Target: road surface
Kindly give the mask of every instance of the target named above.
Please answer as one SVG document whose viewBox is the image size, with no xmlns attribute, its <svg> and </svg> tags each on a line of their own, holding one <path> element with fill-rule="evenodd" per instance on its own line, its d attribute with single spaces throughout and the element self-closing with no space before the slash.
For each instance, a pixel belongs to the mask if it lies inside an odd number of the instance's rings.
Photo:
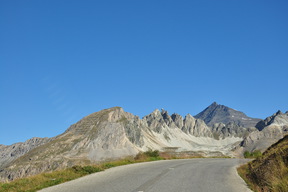
<svg viewBox="0 0 288 192">
<path fill-rule="evenodd" d="M 246 192 L 250 191 L 247 187 L 245 183 L 236 172 L 236 166 L 237 166 L 248 161 L 247 160 L 239 159 L 218 159 L 207 158 L 203 159 L 170 160 L 134 164 L 112 168 L 107 170 L 80 178 L 76 180 L 41 190 L 41 192 Z"/>
</svg>

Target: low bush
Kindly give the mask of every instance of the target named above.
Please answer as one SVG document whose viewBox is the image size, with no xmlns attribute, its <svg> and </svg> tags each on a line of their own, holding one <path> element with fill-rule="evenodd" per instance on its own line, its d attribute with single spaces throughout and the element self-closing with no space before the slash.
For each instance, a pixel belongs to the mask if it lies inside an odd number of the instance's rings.
<svg viewBox="0 0 288 192">
<path fill-rule="evenodd" d="M 246 151 L 244 153 L 244 157 L 247 158 L 255 158 L 263 156 L 262 155 L 261 151 L 260 150 L 256 150 L 252 152 Z"/>
<path fill-rule="evenodd" d="M 84 175 L 89 174 L 95 173 L 98 172 L 103 171 L 103 169 L 99 167 L 95 166 L 80 166 L 76 165 L 78 166 L 73 166 L 72 169 L 73 171 L 84 174 Z"/>
<path fill-rule="evenodd" d="M 134 160 L 139 161 L 148 161 L 161 160 L 166 159 L 161 157 L 160 158 L 160 154 L 158 150 L 154 150 L 150 149 L 148 151 L 144 152 L 140 152 L 135 156 Z"/>
<path fill-rule="evenodd" d="M 159 157 L 159 151 L 158 150 L 154 150 L 150 149 L 147 151 L 143 153 L 149 157 Z"/>
</svg>

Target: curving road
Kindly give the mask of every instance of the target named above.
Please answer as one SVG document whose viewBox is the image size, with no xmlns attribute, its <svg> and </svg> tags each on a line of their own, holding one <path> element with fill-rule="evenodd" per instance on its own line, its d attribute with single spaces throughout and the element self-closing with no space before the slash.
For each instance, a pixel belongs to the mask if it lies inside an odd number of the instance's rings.
<svg viewBox="0 0 288 192">
<path fill-rule="evenodd" d="M 245 183 L 236 172 L 236 166 L 237 166 L 248 161 L 247 160 L 239 159 L 204 159 L 169 160 L 143 163 L 129 165 L 112 168 L 105 171 L 86 176 L 79 179 L 55 186 L 40 191 L 42 192 L 213 192 L 250 192 Z"/>
</svg>

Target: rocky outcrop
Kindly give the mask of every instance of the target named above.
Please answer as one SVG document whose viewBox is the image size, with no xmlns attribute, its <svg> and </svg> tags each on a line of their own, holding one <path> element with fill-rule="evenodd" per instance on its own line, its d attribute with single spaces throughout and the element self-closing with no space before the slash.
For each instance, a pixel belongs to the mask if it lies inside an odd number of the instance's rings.
<svg viewBox="0 0 288 192">
<path fill-rule="evenodd" d="M 160 111 L 157 109 L 155 110 L 150 114 L 144 117 L 143 120 L 146 122 L 149 129 L 158 133 L 161 133 L 163 128 L 166 126 L 167 126 L 165 120 L 164 120 L 162 115 Z"/>
<path fill-rule="evenodd" d="M 23 142 L 21 142 L 13 144 L 8 146 L 2 145 L 0 145 L 0 170 L 6 166 L 8 164 L 14 160 L 27 153 L 33 149 L 46 143 L 52 140 L 53 139 L 45 138 L 41 138 L 35 137 Z"/>
<path fill-rule="evenodd" d="M 244 149 L 251 152 L 257 150 L 264 151 L 272 144 L 276 142 L 280 139 L 284 137 L 288 132 L 288 113 L 283 114 L 280 110 L 278 112 L 269 117 L 262 121 L 260 121 L 257 125 L 258 130 L 255 131 L 251 133 L 243 140 L 242 144 L 241 144 Z"/>
<path fill-rule="evenodd" d="M 173 120 L 175 124 L 178 128 L 181 127 L 183 127 L 184 123 L 183 121 L 183 117 L 180 115 L 175 113 L 171 115 L 171 117 Z"/>
<path fill-rule="evenodd" d="M 183 127 L 180 129 L 186 133 L 188 133 L 197 137 L 201 137 L 199 136 L 206 137 L 213 137 L 211 130 L 208 127 L 203 120 L 199 119 L 196 119 L 189 114 L 185 117 L 185 118 L 183 122 Z"/>
<path fill-rule="evenodd" d="M 287 111 L 284 115 L 280 110 L 278 111 L 274 114 L 272 116 L 268 117 L 264 120 L 259 121 L 256 125 L 256 127 L 258 130 L 262 130 L 267 126 L 272 125 L 270 124 L 275 124 L 279 126 L 283 126 L 284 129 L 288 128 L 287 126 L 288 124 L 288 119 L 287 117 L 288 113 Z"/>
<path fill-rule="evenodd" d="M 228 137 L 240 137 L 242 138 L 248 136 L 249 134 L 250 133 L 256 130 L 256 128 L 248 128 L 242 127 L 232 122 L 231 122 L 227 124 L 221 123 L 216 123 L 212 126 L 211 130 L 212 129 L 213 136 L 218 139 L 222 139 Z"/>
<path fill-rule="evenodd" d="M 0 178 L 3 180 L 9 179 L 10 180 L 17 178 L 35 174 L 42 172 L 60 169 L 66 167 L 70 167 L 77 164 L 89 164 L 95 162 L 129 156 L 133 156 L 140 151 L 144 151 L 150 148 L 155 149 L 162 150 L 168 147 L 177 147 L 179 151 L 202 151 L 219 152 L 225 154 L 229 153 L 231 147 L 234 143 L 239 141 L 239 139 L 233 139 L 215 140 L 210 129 L 203 120 L 197 119 L 188 114 L 184 119 L 179 115 L 175 114 L 171 116 L 164 110 L 160 111 L 156 110 L 142 119 L 130 113 L 125 112 L 122 108 L 118 107 L 107 109 L 92 114 L 85 117 L 78 122 L 70 126 L 64 133 L 49 140 L 38 140 L 32 139 L 29 143 L 31 151 L 25 150 L 22 155 L 12 161 L 6 163 L 0 171 Z M 42 145 L 32 145 L 33 141 L 38 141 Z M 14 153 L 10 149 L 10 156 Z M 6 147 L 2 145 L 1 149 Z"/>
<path fill-rule="evenodd" d="M 233 109 L 225 106 L 224 105 L 220 105 L 215 102 L 214 102 L 203 111 L 196 115 L 195 118 L 201 119 L 204 120 L 207 125 L 212 127 L 214 123 L 222 123 L 227 124 L 232 122 L 233 123 L 241 127 L 255 127 L 255 125 L 262 119 L 252 118 L 247 116 L 242 112 Z"/>
<path fill-rule="evenodd" d="M 192 116 L 190 114 L 186 115 L 184 119 L 183 118 L 183 117 L 177 114 L 173 114 L 171 117 L 168 113 L 168 112 L 163 109 L 161 110 L 163 111 L 156 110 L 152 113 L 147 116 L 146 116 L 142 119 L 147 122 L 148 126 L 151 130 L 158 132 L 156 133 L 161 133 L 163 129 L 168 128 L 177 128 L 188 134 L 190 134 L 197 137 L 203 136 L 204 137 L 212 137 L 212 135 L 211 131 L 204 121 L 200 119 L 196 119 Z"/>
<path fill-rule="evenodd" d="M 141 123 L 132 123 L 142 121 L 139 118 L 129 113 L 124 112 L 122 108 L 118 107 L 113 108 L 94 113 L 84 118 L 68 128 L 66 132 L 54 138 L 50 141 L 33 149 L 5 166 L 7 168 L 0 170 L 0 176 L 3 181 L 7 179 L 12 180 L 21 177 L 36 174 L 41 172 L 54 170 L 66 167 L 70 167 L 77 164 L 87 164 L 98 161 L 123 157 L 130 155 L 134 155 L 140 151 L 136 146 L 140 146 L 143 145 L 143 140 L 141 135 L 139 132 Z"/>
<path fill-rule="evenodd" d="M 0 145 L 0 155 L 1 159 L 0 180 L 9 180 L 39 173 L 73 166 L 93 163 L 109 159 L 116 159 L 128 156 L 134 156 L 140 151 L 144 151 L 151 149 L 164 150 L 168 148 L 177 149 L 177 152 L 184 151 L 200 152 L 206 155 L 220 153 L 226 155 L 231 155 L 231 151 L 241 142 L 242 149 L 252 150 L 265 148 L 267 144 L 279 138 L 283 137 L 287 130 L 288 120 L 287 113 L 277 113 L 262 122 L 263 128 L 259 130 L 255 128 L 249 128 L 241 126 L 237 122 L 223 123 L 216 123 L 211 127 L 207 126 L 204 120 L 198 119 L 189 114 L 184 117 L 174 113 L 170 116 L 166 110 L 155 110 L 150 114 L 140 119 L 139 117 L 125 111 L 120 107 L 114 107 L 91 114 L 85 117 L 78 122 L 70 126 L 64 133 L 53 138 L 34 138 L 23 143 L 20 143 L 9 146 Z"/>
</svg>

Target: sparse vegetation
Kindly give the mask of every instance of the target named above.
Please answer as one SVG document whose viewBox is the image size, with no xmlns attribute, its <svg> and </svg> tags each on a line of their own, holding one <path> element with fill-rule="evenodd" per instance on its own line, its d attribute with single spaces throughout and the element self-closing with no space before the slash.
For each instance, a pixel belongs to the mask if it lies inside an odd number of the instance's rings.
<svg viewBox="0 0 288 192">
<path fill-rule="evenodd" d="M 63 170 L 55 171 L 48 173 L 44 173 L 37 175 L 25 178 L 15 180 L 15 181 L 8 183 L 4 183 L 0 184 L 0 191 L 3 192 L 24 192 L 22 191 L 31 192 L 36 191 L 44 188 L 62 183 L 68 181 L 87 175 L 93 173 L 98 172 L 103 170 L 104 169 L 98 166 L 74 166 L 74 167 Z"/>
<path fill-rule="evenodd" d="M 188 155 L 180 152 L 177 156 L 173 153 L 165 152 L 160 152 L 157 150 L 148 149 L 146 152 L 142 152 L 138 153 L 135 157 L 129 157 L 125 159 L 114 161 L 105 162 L 95 165 L 90 165 L 82 166 L 78 165 L 62 170 L 55 171 L 48 173 L 44 173 L 29 177 L 20 179 L 7 183 L 0 183 L 0 192 L 32 192 L 55 185 L 69 181 L 90 174 L 102 171 L 106 169 L 123 165 L 131 164 L 135 163 L 151 161 L 171 159 L 180 159 L 197 158 L 201 158 L 204 156 L 195 155 L 196 153 L 192 155 Z"/>
<path fill-rule="evenodd" d="M 158 150 L 154 150 L 150 149 L 147 151 L 143 153 L 149 157 L 159 157 L 159 151 Z"/>
<path fill-rule="evenodd" d="M 124 116 L 122 116 L 118 121 L 117 119 L 117 123 L 123 123 L 124 124 L 128 122 L 128 119 Z"/>
<path fill-rule="evenodd" d="M 143 153 L 141 152 L 136 155 L 135 160 L 140 161 L 152 161 L 159 160 L 163 160 L 166 158 L 160 157 L 159 151 L 157 150 L 148 149 L 147 151 Z"/>
<path fill-rule="evenodd" d="M 244 157 L 247 158 L 255 158 L 263 156 L 262 155 L 261 151 L 260 150 L 256 150 L 252 152 L 246 151 L 244 153 Z"/>
<path fill-rule="evenodd" d="M 149 161 L 161 160 L 165 159 L 159 156 L 159 151 L 156 150 L 154 151 L 150 149 L 146 152 L 139 153 L 135 158 L 129 158 L 116 161 L 106 162 L 96 165 L 92 165 L 82 166 L 78 165 L 62 170 L 55 171 L 48 173 L 44 173 L 29 177 L 20 179 L 7 183 L 0 183 L 0 192 L 33 192 L 45 188 L 72 180 L 90 174 L 102 171 L 109 168 L 124 165 L 135 163 Z"/>
<path fill-rule="evenodd" d="M 90 174 L 104 170 L 103 169 L 103 168 L 95 166 L 73 166 L 72 168 L 74 172 L 77 172 L 83 174 L 83 175 Z"/>
<path fill-rule="evenodd" d="M 251 162 L 238 168 L 238 172 L 240 176 L 244 179 L 251 189 L 258 192 L 266 192 L 270 191 L 277 192 L 284 192 L 288 191 L 288 135 L 287 135 L 263 153 L 264 154 Z"/>
</svg>

